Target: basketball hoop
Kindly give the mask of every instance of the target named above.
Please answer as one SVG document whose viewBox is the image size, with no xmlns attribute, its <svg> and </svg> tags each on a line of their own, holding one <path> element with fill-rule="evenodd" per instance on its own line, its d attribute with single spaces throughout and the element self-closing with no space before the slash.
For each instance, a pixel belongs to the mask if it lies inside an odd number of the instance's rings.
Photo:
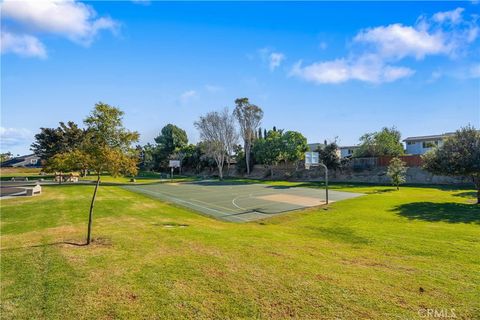
<svg viewBox="0 0 480 320">
<path fill-rule="evenodd" d="M 169 160 L 169 167 L 174 168 L 176 168 L 180 167 L 180 160 Z"/>
<path fill-rule="evenodd" d="M 180 168 L 181 162 L 180 160 L 169 160 L 169 166 L 171 170 L 171 174 L 170 178 L 173 180 L 174 167 L 175 168 Z"/>
<path fill-rule="evenodd" d="M 305 155 L 305 167 L 308 171 L 312 166 L 318 166 L 319 160 L 319 153 L 317 152 L 306 152 Z"/>
</svg>

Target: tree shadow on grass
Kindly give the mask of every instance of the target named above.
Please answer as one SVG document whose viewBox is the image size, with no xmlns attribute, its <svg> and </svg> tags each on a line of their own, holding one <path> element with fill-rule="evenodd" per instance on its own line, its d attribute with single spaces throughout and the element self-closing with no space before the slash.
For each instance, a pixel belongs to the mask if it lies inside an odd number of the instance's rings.
<svg viewBox="0 0 480 320">
<path fill-rule="evenodd" d="M 415 202 L 413 203 L 409 203 L 397 206 L 392 210 L 398 214 L 412 220 L 420 220 L 436 222 L 439 221 L 453 223 L 473 223 L 480 224 L 480 205 L 459 203 L 445 203 L 423 202 Z"/>
<path fill-rule="evenodd" d="M 82 243 L 78 243 L 67 241 L 60 241 L 58 242 L 48 243 L 33 245 L 17 247 L 7 248 L 2 248 L 0 251 L 8 251 L 24 249 L 35 248 L 48 247 L 53 246 L 64 245 L 75 246 L 80 247 L 87 246 L 87 242 Z"/>
</svg>

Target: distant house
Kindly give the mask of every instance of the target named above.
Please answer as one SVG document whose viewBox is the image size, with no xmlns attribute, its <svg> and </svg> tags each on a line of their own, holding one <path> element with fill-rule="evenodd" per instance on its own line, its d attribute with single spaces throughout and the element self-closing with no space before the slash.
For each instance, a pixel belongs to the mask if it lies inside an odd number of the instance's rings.
<svg viewBox="0 0 480 320">
<path fill-rule="evenodd" d="M 340 154 L 340 158 L 344 158 L 353 156 L 354 151 L 360 147 L 358 146 L 341 146 L 340 148 L 339 146 Z"/>
<path fill-rule="evenodd" d="M 406 154 L 416 155 L 420 155 L 425 153 L 430 150 L 434 147 L 442 145 L 444 140 L 448 137 L 453 135 L 453 133 L 446 133 L 439 135 L 420 136 L 414 137 L 409 137 L 403 140 L 406 145 Z"/>
<path fill-rule="evenodd" d="M 31 155 L 18 156 L 3 162 L 1 165 L 3 167 L 41 167 L 41 162 L 39 157 L 34 154 L 29 154 Z"/>
<path fill-rule="evenodd" d="M 357 146 L 343 146 L 338 148 L 337 153 L 340 158 L 343 158 L 352 156 L 354 151 L 359 147 Z M 321 150 L 327 145 L 324 143 L 311 143 L 307 145 L 310 152 L 315 152 L 319 150 Z"/>
<path fill-rule="evenodd" d="M 315 152 L 319 150 L 319 148 L 322 149 L 326 146 L 325 145 L 324 143 L 309 143 L 308 145 L 307 143 L 308 151 L 313 152 Z"/>
</svg>

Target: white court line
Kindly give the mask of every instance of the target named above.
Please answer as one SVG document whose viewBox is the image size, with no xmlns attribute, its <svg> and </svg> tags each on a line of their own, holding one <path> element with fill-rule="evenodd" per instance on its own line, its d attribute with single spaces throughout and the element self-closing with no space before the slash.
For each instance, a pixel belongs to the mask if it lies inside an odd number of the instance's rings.
<svg viewBox="0 0 480 320">
<path fill-rule="evenodd" d="M 188 201 L 176 198 L 170 195 L 166 195 L 166 198 L 171 199 L 175 202 L 190 204 L 190 205 L 194 206 L 207 210 L 215 212 L 222 215 L 225 215 L 225 213 L 217 210 L 199 205 Z M 138 187 L 136 188 L 144 191 L 145 192 L 153 195 L 164 194 L 162 195 L 168 194 L 164 192 L 164 193 L 155 192 L 142 188 Z"/>
<path fill-rule="evenodd" d="M 198 202 L 208 205 L 213 206 L 226 210 L 236 213 L 236 210 L 229 208 L 214 204 L 215 203 L 208 203 L 197 199 L 191 198 L 189 200 Z"/>
<path fill-rule="evenodd" d="M 244 208 L 239 206 L 234 202 L 241 197 L 243 197 L 246 195 L 240 195 L 236 197 L 232 200 L 232 204 L 236 207 L 241 210 L 248 210 Z M 248 197 L 251 197 L 252 195 L 253 194 L 249 194 Z"/>
<path fill-rule="evenodd" d="M 213 215 L 213 217 L 217 218 L 228 217 L 234 220 L 241 221 L 239 222 L 244 222 L 244 220 L 239 217 L 236 216 L 231 214 L 225 214 L 225 212 L 222 212 L 212 208 L 210 208 L 200 205 L 184 200 L 176 198 L 165 192 L 154 192 L 143 188 L 137 187 L 135 188 L 142 190 L 147 193 L 156 196 L 159 194 L 164 196 L 168 199 L 174 200 L 172 201 L 174 202 L 188 204 L 192 205 L 192 206 L 204 209 L 208 211 L 214 212 L 221 215 Z"/>
</svg>

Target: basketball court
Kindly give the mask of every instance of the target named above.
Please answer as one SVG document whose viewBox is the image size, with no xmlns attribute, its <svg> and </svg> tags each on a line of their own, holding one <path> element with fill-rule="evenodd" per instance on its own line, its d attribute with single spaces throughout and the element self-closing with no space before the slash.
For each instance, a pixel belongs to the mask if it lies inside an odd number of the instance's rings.
<svg viewBox="0 0 480 320">
<path fill-rule="evenodd" d="M 325 189 L 318 189 L 297 187 L 277 186 L 262 184 L 241 183 L 237 182 L 206 180 L 202 181 L 177 183 L 166 183 L 123 186 L 129 190 L 145 194 L 158 199 L 186 207 L 215 218 L 232 222 L 247 222 L 270 217 L 281 213 L 325 204 Z M 363 194 L 335 191 L 329 191 L 329 203 L 357 197 Z"/>
</svg>

